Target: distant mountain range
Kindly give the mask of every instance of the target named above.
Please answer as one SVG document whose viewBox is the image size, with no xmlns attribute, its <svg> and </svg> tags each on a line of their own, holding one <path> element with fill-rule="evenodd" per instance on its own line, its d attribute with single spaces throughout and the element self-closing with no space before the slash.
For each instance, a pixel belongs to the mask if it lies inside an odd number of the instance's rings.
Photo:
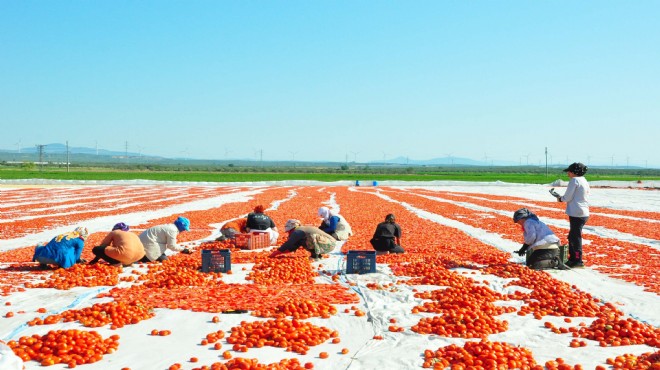
<svg viewBox="0 0 660 370">
<path fill-rule="evenodd" d="M 111 151 L 109 150 L 84 147 L 69 147 L 69 154 L 76 154 L 97 155 L 102 156 L 130 156 L 132 157 L 144 155 L 140 153 L 121 151 Z M 67 148 L 66 144 L 54 143 L 45 145 L 44 151 L 49 154 L 66 154 Z M 34 147 L 28 147 L 22 148 L 21 153 L 34 154 L 38 154 L 38 149 L 35 145 Z M 14 149 L 13 153 L 18 153 Z"/>
<path fill-rule="evenodd" d="M 427 160 L 412 160 L 406 157 L 401 156 L 395 158 L 376 161 L 362 162 L 367 165 L 390 165 L 403 166 L 407 165 L 416 166 L 507 166 L 518 165 L 517 163 L 501 161 L 479 161 L 467 158 L 457 157 L 449 157 L 435 158 Z M 68 147 L 69 154 L 74 155 L 83 155 L 88 159 L 93 156 L 122 157 L 120 158 L 133 157 L 137 157 L 155 159 L 167 159 L 163 157 L 153 156 L 142 153 L 119 151 L 115 151 L 85 147 Z M 44 153 L 48 155 L 62 155 L 66 154 L 67 148 L 65 144 L 57 143 L 45 144 Z M 22 148 L 21 154 L 30 155 L 38 155 L 38 148 L 35 146 Z M 246 159 L 232 159 L 231 161 L 249 162 L 254 160 Z M 168 158 L 169 159 L 197 160 L 193 158 L 177 158 Z M 11 153 L 18 154 L 16 150 L 6 150 L 5 153 Z M 276 161 L 286 163 L 287 161 Z M 295 161 L 299 163 L 303 161 Z"/>
<path fill-rule="evenodd" d="M 169 157 L 155 156 L 139 152 L 115 151 L 97 148 L 81 147 L 69 147 L 69 155 L 75 155 L 75 161 L 92 162 L 105 162 L 110 163 L 115 162 L 132 161 L 136 159 L 141 163 L 175 163 L 183 161 L 200 164 L 210 163 L 214 164 L 221 163 L 232 163 L 236 165 L 251 165 L 260 161 L 248 158 L 214 159 L 202 159 L 178 157 Z M 477 167 L 500 166 L 521 166 L 521 163 L 512 161 L 488 160 L 481 161 L 468 158 L 449 156 L 423 160 L 415 160 L 408 157 L 400 156 L 395 158 L 364 162 L 350 162 L 346 164 L 355 165 L 380 166 L 439 166 L 448 167 L 473 166 Z M 36 146 L 23 147 L 20 153 L 16 150 L 0 150 L 0 161 L 35 161 L 38 151 Z M 67 152 L 67 145 L 59 143 L 51 143 L 44 146 L 45 161 L 62 161 Z M 275 165 L 301 165 L 305 164 L 309 166 L 342 164 L 344 162 L 314 161 L 265 160 L 262 164 Z M 548 164 L 553 168 L 566 166 L 564 164 L 556 164 Z M 641 168 L 635 166 L 617 167 L 618 168 Z M 529 162 L 528 166 L 538 166 Z M 607 168 L 611 166 L 597 166 Z"/>
</svg>

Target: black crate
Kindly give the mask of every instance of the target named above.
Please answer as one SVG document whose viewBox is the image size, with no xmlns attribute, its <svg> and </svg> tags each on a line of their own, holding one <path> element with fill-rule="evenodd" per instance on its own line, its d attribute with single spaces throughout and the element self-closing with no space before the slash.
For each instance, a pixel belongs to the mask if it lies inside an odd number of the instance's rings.
<svg viewBox="0 0 660 370">
<path fill-rule="evenodd" d="M 218 272 L 225 273 L 231 269 L 231 253 L 229 249 L 222 249 L 218 250 L 217 249 L 213 250 L 202 250 L 202 272 L 208 273 L 209 272 Z"/>
<path fill-rule="evenodd" d="M 562 258 L 562 260 L 565 264 L 568 260 L 568 253 L 569 249 L 568 245 L 560 245 L 559 250 L 560 258 Z"/>
<path fill-rule="evenodd" d="M 346 273 L 349 274 L 358 273 L 356 274 L 371 273 L 376 272 L 376 251 L 357 251 L 349 251 L 347 257 Z"/>
</svg>

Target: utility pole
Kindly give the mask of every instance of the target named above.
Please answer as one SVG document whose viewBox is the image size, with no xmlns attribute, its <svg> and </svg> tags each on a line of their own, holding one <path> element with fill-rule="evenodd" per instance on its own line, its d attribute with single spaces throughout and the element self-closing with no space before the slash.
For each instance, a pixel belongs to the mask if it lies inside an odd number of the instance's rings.
<svg viewBox="0 0 660 370">
<path fill-rule="evenodd" d="M 125 154 L 126 162 L 128 165 L 129 160 L 128 153 L 128 141 L 125 141 Z"/>
<path fill-rule="evenodd" d="M 66 144 L 66 163 L 67 173 L 69 173 L 69 164 L 70 160 L 69 155 L 69 144 L 67 139 Z"/>
<path fill-rule="evenodd" d="M 297 152 L 289 151 L 291 152 L 289 152 L 292 156 L 293 167 L 295 168 L 296 166 L 295 160 L 295 156 Z"/>
<path fill-rule="evenodd" d="M 545 172 L 546 178 L 548 175 L 548 150 L 546 146 L 545 148 Z"/>
<path fill-rule="evenodd" d="M 45 149 L 46 145 L 36 145 L 39 155 L 39 167 L 41 172 L 43 168 L 43 161 L 44 147 Z"/>
</svg>

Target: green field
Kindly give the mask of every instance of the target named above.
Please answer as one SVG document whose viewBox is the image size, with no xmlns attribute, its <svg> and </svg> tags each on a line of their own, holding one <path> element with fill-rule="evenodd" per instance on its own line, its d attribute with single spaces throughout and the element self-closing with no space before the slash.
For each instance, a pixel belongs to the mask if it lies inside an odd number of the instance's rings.
<svg viewBox="0 0 660 370">
<path fill-rule="evenodd" d="M 78 169 L 68 172 L 64 169 L 25 170 L 15 169 L 0 169 L 0 180 L 36 179 L 104 181 L 115 180 L 144 180 L 190 182 L 247 182 L 301 180 L 328 182 L 343 181 L 383 181 L 387 180 L 404 181 L 455 181 L 488 182 L 498 181 L 512 183 L 548 184 L 558 179 L 569 180 L 563 172 L 557 170 L 547 173 L 532 173 L 507 171 L 503 172 L 481 170 L 429 171 L 408 171 L 412 173 L 382 173 L 364 172 L 330 173 L 292 172 L 288 170 L 281 172 L 270 171 L 266 172 L 230 172 L 208 171 L 144 171 L 132 170 Z M 605 180 L 630 181 L 660 180 L 660 176 L 632 174 L 607 174 L 593 173 L 586 176 L 589 181 Z"/>
</svg>

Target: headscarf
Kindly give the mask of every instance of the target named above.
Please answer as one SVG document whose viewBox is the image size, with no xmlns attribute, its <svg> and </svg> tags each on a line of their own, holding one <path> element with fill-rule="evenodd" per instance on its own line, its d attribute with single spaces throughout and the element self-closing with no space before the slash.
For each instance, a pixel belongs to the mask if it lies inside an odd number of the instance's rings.
<svg viewBox="0 0 660 370">
<path fill-rule="evenodd" d="M 85 227 L 77 227 L 73 232 L 79 235 L 77 236 L 84 240 L 88 237 L 89 233 L 88 234 L 88 229 Z"/>
<path fill-rule="evenodd" d="M 320 207 L 318 211 L 318 216 L 322 217 L 325 221 L 328 221 L 332 216 L 332 212 L 326 207 Z"/>
<path fill-rule="evenodd" d="M 113 231 L 116 230 L 129 231 L 129 229 L 130 229 L 128 225 L 122 222 L 115 224 L 112 229 Z"/>
<path fill-rule="evenodd" d="M 68 240 L 77 238 L 86 239 L 88 235 L 88 231 L 87 228 L 83 227 L 78 227 L 73 231 L 68 233 L 62 234 L 59 235 L 54 238 L 56 242 L 60 242 L 64 239 Z"/>
<path fill-rule="evenodd" d="M 526 219 L 530 218 L 538 221 L 538 217 L 533 213 L 526 208 L 522 208 L 514 212 L 513 219 L 514 223 L 517 222 L 522 219 Z"/>
<path fill-rule="evenodd" d="M 190 222 L 187 218 L 179 216 L 174 222 L 174 223 L 179 231 L 179 232 L 188 231 L 190 230 Z"/>
<path fill-rule="evenodd" d="M 263 205 L 258 205 L 254 208 L 254 212 L 257 213 L 264 213 L 264 209 Z"/>
</svg>

